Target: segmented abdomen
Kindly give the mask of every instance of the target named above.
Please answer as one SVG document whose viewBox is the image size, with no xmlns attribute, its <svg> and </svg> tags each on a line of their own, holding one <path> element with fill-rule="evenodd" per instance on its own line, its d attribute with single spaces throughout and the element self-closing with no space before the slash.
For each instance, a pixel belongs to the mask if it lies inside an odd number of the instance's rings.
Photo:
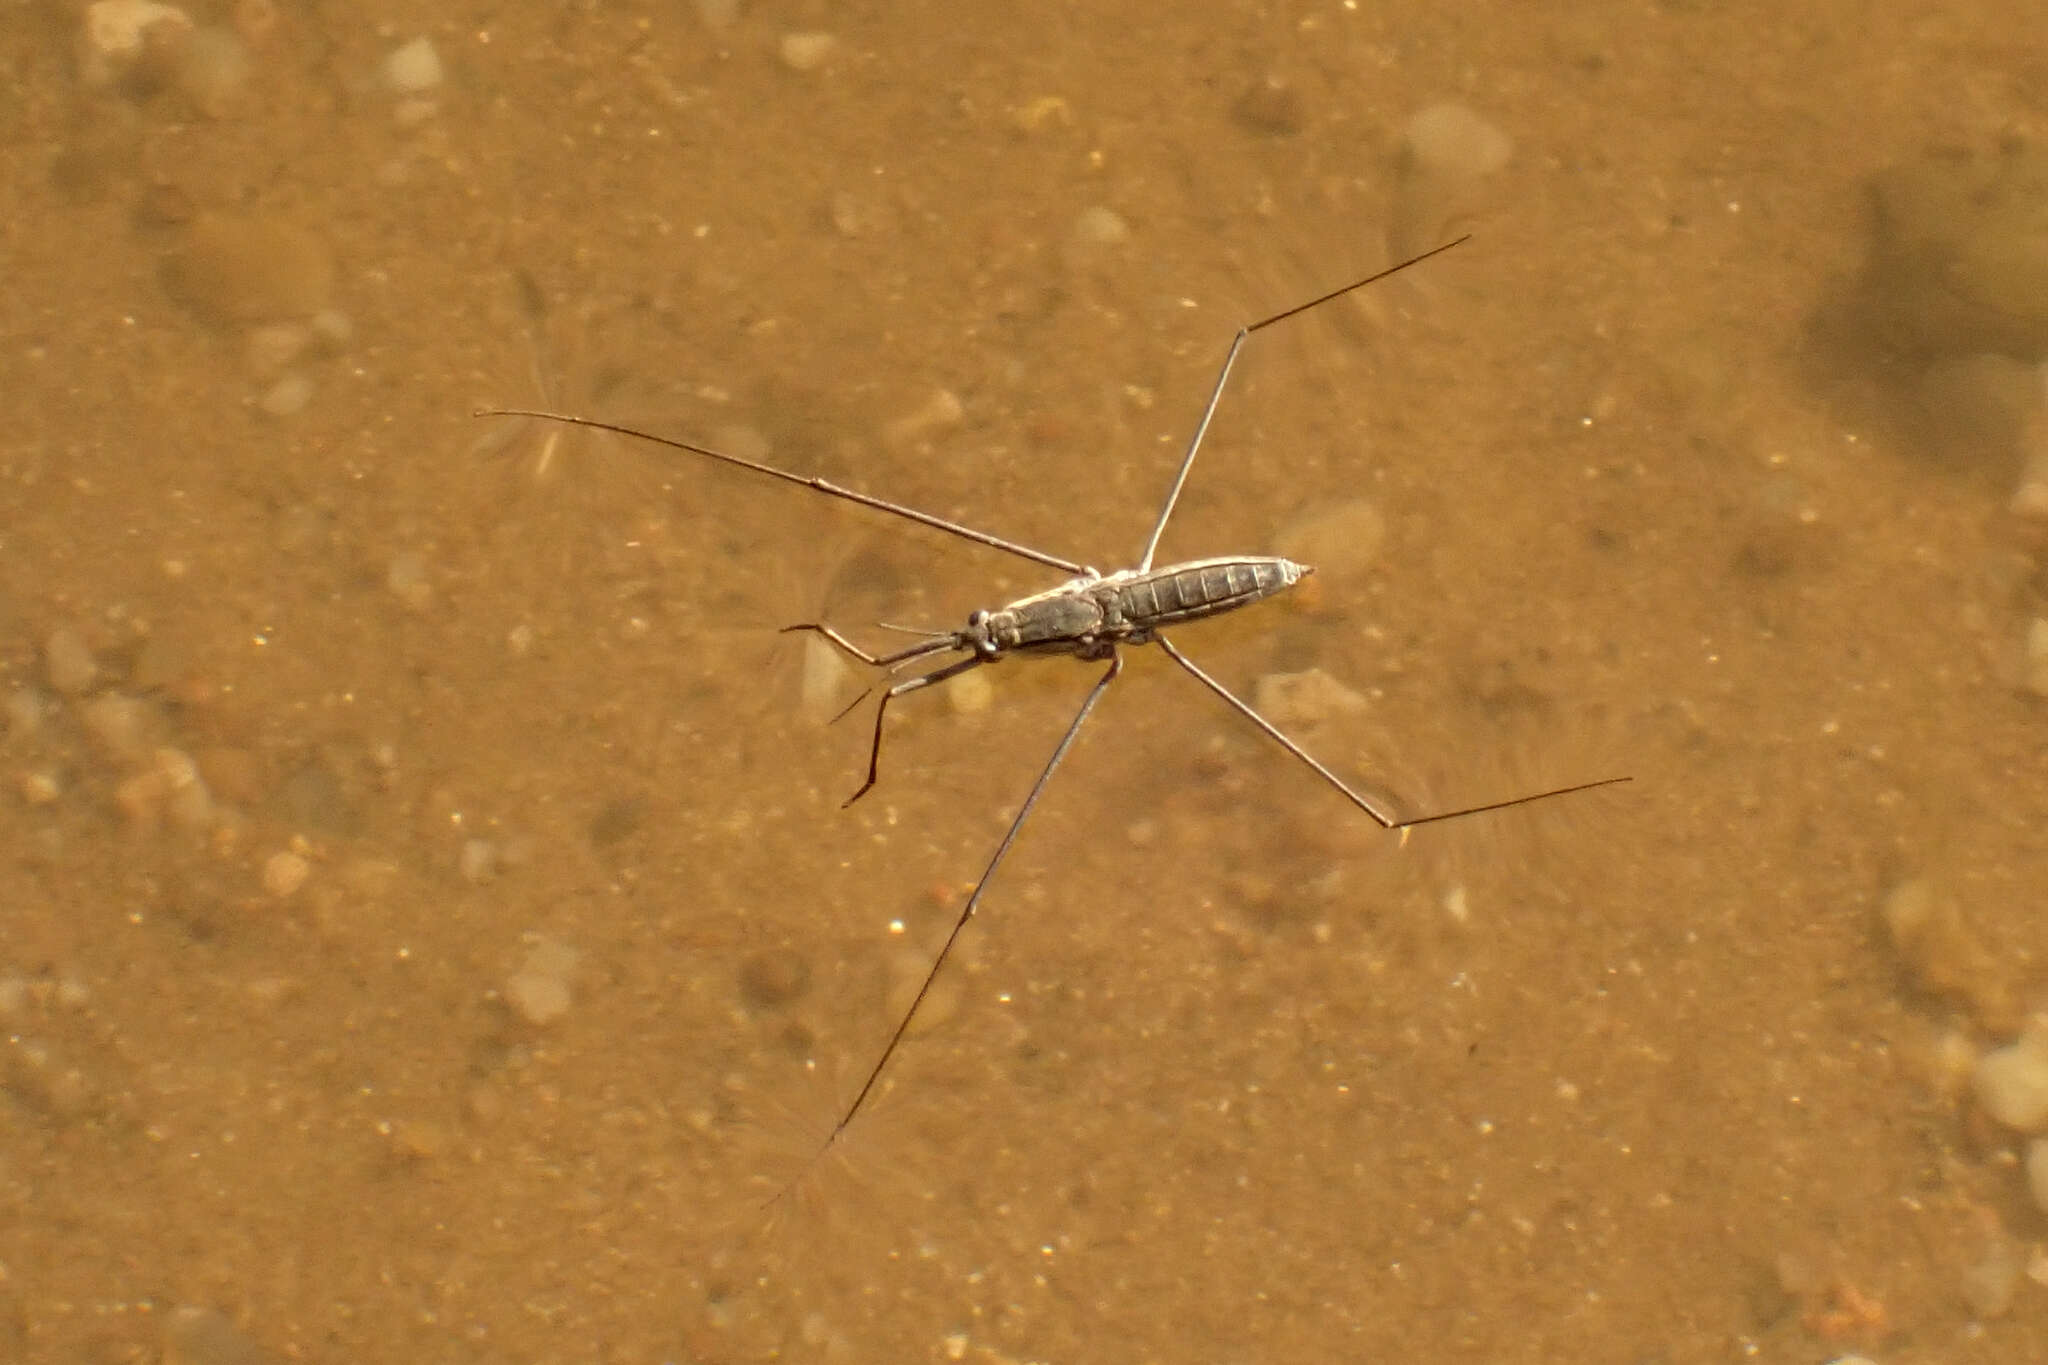
<svg viewBox="0 0 2048 1365">
<path fill-rule="evenodd" d="M 1124 621 L 1131 627 L 1145 629 L 1216 615 L 1274 595 L 1298 581 L 1308 569 L 1285 559 L 1269 557 L 1239 557 L 1195 561 L 1156 569 L 1115 585 L 1117 605 Z"/>
</svg>

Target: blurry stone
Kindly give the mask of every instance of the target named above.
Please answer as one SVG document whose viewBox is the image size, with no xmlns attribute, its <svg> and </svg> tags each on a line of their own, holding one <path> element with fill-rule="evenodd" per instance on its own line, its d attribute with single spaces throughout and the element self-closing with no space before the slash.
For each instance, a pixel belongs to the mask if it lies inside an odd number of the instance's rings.
<svg viewBox="0 0 2048 1365">
<path fill-rule="evenodd" d="M 272 1357 L 234 1325 L 224 1314 L 212 1309 L 184 1306 L 173 1310 L 166 1319 L 163 1365 L 271 1365 Z"/>
<path fill-rule="evenodd" d="M 572 1003 L 572 978 L 581 955 L 575 950 L 553 940 L 543 938 L 535 942 L 520 969 L 507 982 L 503 995 L 515 1012 L 530 1025 L 543 1026 L 554 1023 L 567 1013 Z"/>
<path fill-rule="evenodd" d="M 304 354 L 313 340 L 313 332 L 308 324 L 295 320 L 256 325 L 249 330 L 244 341 L 245 364 L 253 378 L 270 379 L 279 375 Z"/>
<path fill-rule="evenodd" d="M 1405 257 L 1440 244 L 1452 233 L 1455 221 L 1476 211 L 1484 203 L 1485 181 L 1508 164 L 1514 146 L 1507 134 L 1466 106 L 1446 103 L 1426 107 L 1411 118 L 1403 130 L 1390 238 L 1395 255 Z"/>
<path fill-rule="evenodd" d="M 84 8 L 78 51 L 81 81 L 88 87 L 101 88 L 117 85 L 153 88 L 174 71 L 177 57 L 195 27 L 185 10 L 153 0 L 96 0 Z"/>
<path fill-rule="evenodd" d="M 820 32 L 794 32 L 783 35 L 778 50 L 783 63 L 792 70 L 806 72 L 817 69 L 830 59 L 837 47 L 837 40 L 832 34 Z"/>
<path fill-rule="evenodd" d="M 496 844 L 487 839 L 473 838 L 464 841 L 458 853 L 457 866 L 458 874 L 473 886 L 489 882 L 497 876 L 500 866 L 499 850 Z"/>
<path fill-rule="evenodd" d="M 293 851 L 285 850 L 272 854 L 263 865 L 261 878 L 265 892 L 276 899 L 287 899 L 303 887 L 310 875 L 311 865 L 305 857 Z"/>
<path fill-rule="evenodd" d="M 419 96 L 435 90 L 443 80 L 443 69 L 438 53 L 430 37 L 420 36 L 398 47 L 386 57 L 380 70 L 380 78 L 386 89 L 399 96 Z"/>
<path fill-rule="evenodd" d="M 1992 1033 L 2009 1033 L 2016 1023 L 2015 993 L 2006 964 L 1980 940 L 1954 894 L 1937 879 L 1924 877 L 1903 882 L 1886 895 L 1881 914 L 1895 952 L 1919 989 L 1958 1000 L 1971 1007 L 1980 1025 Z"/>
<path fill-rule="evenodd" d="M 307 375 L 295 371 L 283 375 L 267 387 L 257 400 L 257 408 L 267 416 L 280 419 L 293 416 L 303 411 L 311 401 L 316 391 L 314 383 Z"/>
<path fill-rule="evenodd" d="M 1492 174 L 1503 168 L 1512 157 L 1513 141 L 1495 125 L 1463 105 L 1444 103 L 1426 107 L 1413 116 L 1403 130 L 1402 145 L 1407 168 L 1414 173 L 1474 179 Z"/>
<path fill-rule="evenodd" d="M 2038 1019 L 2028 1025 L 2012 1045 L 1990 1051 L 1980 1059 L 1973 1077 L 1973 1090 L 1982 1108 L 2001 1124 L 2018 1132 L 2036 1134 L 2048 1129 L 2048 1026 Z"/>
<path fill-rule="evenodd" d="M 415 551 L 401 551 L 394 555 L 387 567 L 386 586 L 408 608 L 415 611 L 424 610 L 432 601 L 432 585 L 424 555 Z"/>
</svg>

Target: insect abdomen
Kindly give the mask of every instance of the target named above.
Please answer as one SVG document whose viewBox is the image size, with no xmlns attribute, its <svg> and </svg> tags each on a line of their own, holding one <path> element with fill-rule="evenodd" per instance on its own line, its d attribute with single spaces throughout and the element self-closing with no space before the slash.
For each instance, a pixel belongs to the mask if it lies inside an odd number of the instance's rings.
<svg viewBox="0 0 2048 1365">
<path fill-rule="evenodd" d="M 1212 616 L 1270 597 L 1291 586 L 1310 571 L 1308 567 L 1278 557 L 1236 557 L 1194 561 L 1147 571 L 1114 585 L 1122 617 L 1132 628 L 1147 629 Z"/>
</svg>

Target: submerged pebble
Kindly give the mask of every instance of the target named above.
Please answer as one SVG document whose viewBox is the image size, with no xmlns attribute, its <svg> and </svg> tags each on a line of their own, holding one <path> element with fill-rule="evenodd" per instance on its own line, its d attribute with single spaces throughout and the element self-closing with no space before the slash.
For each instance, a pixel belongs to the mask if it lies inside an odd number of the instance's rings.
<svg viewBox="0 0 2048 1365">
<path fill-rule="evenodd" d="M 154 0 L 94 0 L 84 11 L 78 49 L 81 79 L 89 87 L 107 87 L 143 77 L 152 70 L 160 78 L 166 58 L 173 58 L 195 27 L 185 10 Z"/>
<path fill-rule="evenodd" d="M 269 379 L 279 375 L 304 354 L 313 341 L 313 332 L 308 324 L 297 321 L 287 321 L 259 325 L 251 328 L 245 337 L 244 346 L 245 363 L 251 375 L 260 379 Z"/>
<path fill-rule="evenodd" d="M 1124 243 L 1129 238 L 1129 228 L 1122 216 L 1106 206 L 1094 205 L 1085 209 L 1077 216 L 1073 229 L 1073 237 L 1077 242 L 1095 245 L 1114 245 Z"/>
<path fill-rule="evenodd" d="M 163 1365 L 269 1365 L 270 1355 L 223 1314 L 213 1309 L 184 1305 L 171 1312 L 165 1322 Z"/>
<path fill-rule="evenodd" d="M 2016 1023 L 2013 985 L 2005 962 L 1982 941 L 1956 895 L 1939 879 L 1923 876 L 1904 881 L 1887 894 L 1880 911 L 1895 953 L 1919 989 L 1968 1003 L 1980 1025 L 1993 1033 L 2010 1031 Z"/>
<path fill-rule="evenodd" d="M 778 50 L 782 61 L 791 70 L 806 72 L 817 69 L 831 58 L 838 42 L 832 34 L 822 32 L 808 31 L 786 33 L 780 41 Z"/>
<path fill-rule="evenodd" d="M 312 379 L 301 372 L 293 372 L 284 375 L 271 384 L 257 400 L 257 408 L 266 415 L 275 418 L 283 418 L 296 415 L 307 407 L 316 391 Z"/>
<path fill-rule="evenodd" d="M 1440 103 L 1426 107 L 1411 117 L 1403 131 L 1402 146 L 1410 170 L 1430 175 L 1474 178 L 1489 175 L 1503 168 L 1512 157 L 1513 141 L 1501 130 L 1468 107 L 1453 103 Z"/>
<path fill-rule="evenodd" d="M 399 96 L 419 96 L 436 89 L 443 80 L 443 69 L 438 52 L 430 38 L 422 35 L 402 45 L 386 56 L 380 71 L 380 78 L 386 89 Z"/>
<path fill-rule="evenodd" d="M 352 318 L 347 314 L 335 308 L 325 308 L 314 313 L 310 320 L 309 325 L 314 337 L 327 352 L 336 353 L 345 350 L 354 339 L 354 326 Z"/>
<path fill-rule="evenodd" d="M 2048 1129 L 2048 1026 L 2037 1020 L 2029 1024 L 2012 1045 L 1987 1052 L 1979 1061 L 1973 1076 L 1973 1091 L 1986 1112 L 2006 1127 L 2025 1133 L 2038 1133 Z"/>
<path fill-rule="evenodd" d="M 520 969 L 506 982 L 505 999 L 526 1022 L 538 1026 L 553 1023 L 566 1014 L 572 1003 L 572 980 L 581 955 L 577 950 L 555 940 L 540 937 L 534 941 Z"/>
<path fill-rule="evenodd" d="M 1464 105 L 1446 103 L 1429 106 L 1412 116 L 1402 131 L 1399 188 L 1393 216 L 1392 244 L 1397 254 L 1406 256 L 1442 242 L 1453 221 L 1481 205 L 1484 183 L 1510 161 L 1514 145 L 1506 133 Z"/>
<path fill-rule="evenodd" d="M 287 850 L 274 853 L 266 861 L 261 872 L 261 879 L 265 892 L 278 900 L 289 898 L 303 886 L 310 876 L 311 866 L 308 860 L 297 852 Z"/>
<path fill-rule="evenodd" d="M 416 611 L 424 609 L 432 601 L 432 586 L 425 557 L 417 551 L 401 551 L 393 556 L 387 568 L 386 583 L 389 590 L 408 608 Z"/>
<path fill-rule="evenodd" d="M 500 869 L 500 858 L 497 844 L 479 837 L 464 841 L 458 856 L 457 865 L 459 875 L 470 884 L 483 884 L 494 879 Z"/>
</svg>

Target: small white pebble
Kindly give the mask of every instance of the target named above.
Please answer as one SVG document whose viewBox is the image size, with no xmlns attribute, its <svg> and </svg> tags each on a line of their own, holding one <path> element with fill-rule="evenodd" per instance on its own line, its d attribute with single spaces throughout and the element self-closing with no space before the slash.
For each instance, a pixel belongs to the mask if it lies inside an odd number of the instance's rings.
<svg viewBox="0 0 2048 1365">
<path fill-rule="evenodd" d="M 1444 103 L 1426 107 L 1411 118 L 1403 132 L 1403 144 L 1414 165 L 1425 172 L 1471 178 L 1487 176 L 1503 167 L 1512 156 L 1513 142 L 1506 134 L 1471 109 L 1458 104 Z"/>
<path fill-rule="evenodd" d="M 260 379 L 268 379 L 281 374 L 304 354 L 313 339 L 313 332 L 309 325 L 299 322 L 280 322 L 254 326 L 247 333 L 244 346 L 245 363 L 251 376 Z"/>
<path fill-rule="evenodd" d="M 314 394 L 314 382 L 304 374 L 293 372 L 280 377 L 258 400 L 257 406 L 266 415 L 276 418 L 290 417 L 304 410 Z"/>
<path fill-rule="evenodd" d="M 525 971 L 515 975 L 506 983 L 506 998 L 519 1015 L 529 1023 L 538 1026 L 550 1024 L 566 1014 L 572 1002 L 568 983 L 557 977 Z"/>
<path fill-rule="evenodd" d="M 1441 903 L 1446 914 L 1454 923 L 1463 926 L 1471 921 L 1471 907 L 1467 889 L 1461 882 L 1452 886 L 1444 892 Z"/>
<path fill-rule="evenodd" d="M 2048 1128 L 2048 1039 L 2037 1026 L 2029 1026 L 2013 1045 L 1988 1052 L 1979 1061 L 1973 1074 L 1973 1088 L 1979 1103 L 1995 1120 L 2019 1132 L 2036 1133 Z"/>
<path fill-rule="evenodd" d="M 400 96 L 417 96 L 437 88 L 443 80 L 443 69 L 438 53 L 430 38 L 422 35 L 398 47 L 385 58 L 382 69 L 382 80 L 388 90 Z"/>
<path fill-rule="evenodd" d="M 175 824 L 189 830 L 204 830 L 213 823 L 214 808 L 210 792 L 200 775 L 195 761 L 182 750 L 165 746 L 156 751 L 155 768 L 160 777 L 168 814 Z"/>
<path fill-rule="evenodd" d="M 779 50 L 782 61 L 792 70 L 806 72 L 816 69 L 828 60 L 836 47 L 836 38 L 829 33 L 809 31 L 786 33 L 780 41 Z"/>
<path fill-rule="evenodd" d="M 154 43 L 158 50 L 172 50 L 189 36 L 195 24 L 181 8 L 154 0 L 97 0 L 85 8 L 79 46 L 80 72 L 86 86 L 103 87 L 114 84 L 130 74 Z"/>
<path fill-rule="evenodd" d="M 1077 218 L 1073 230 L 1074 238 L 1079 242 L 1098 245 L 1113 245 L 1122 243 L 1128 239 L 1129 229 L 1124 219 L 1113 210 L 1104 206 L 1096 205 L 1083 210 Z"/>
<path fill-rule="evenodd" d="M 473 884 L 481 884 L 494 879 L 499 867 L 499 856 L 497 846 L 489 840 L 475 838 L 464 841 L 458 857 L 458 873 L 467 881 Z"/>
<path fill-rule="evenodd" d="M 351 317 L 340 309 L 327 308 L 315 313 L 308 322 L 311 331 L 324 348 L 330 352 L 338 352 L 346 349 L 354 338 L 354 325 Z"/>
<path fill-rule="evenodd" d="M 288 898 L 302 887 L 310 875 L 310 863 L 301 855 L 288 850 L 274 853 L 266 860 L 262 872 L 262 882 L 266 892 L 278 899 Z"/>
<path fill-rule="evenodd" d="M 550 1024 L 564 1015 L 572 1004 L 571 981 L 581 954 L 567 945 L 542 936 L 534 941 L 520 970 L 510 978 L 505 989 L 506 1000 L 523 1019 L 537 1026 Z"/>
</svg>

